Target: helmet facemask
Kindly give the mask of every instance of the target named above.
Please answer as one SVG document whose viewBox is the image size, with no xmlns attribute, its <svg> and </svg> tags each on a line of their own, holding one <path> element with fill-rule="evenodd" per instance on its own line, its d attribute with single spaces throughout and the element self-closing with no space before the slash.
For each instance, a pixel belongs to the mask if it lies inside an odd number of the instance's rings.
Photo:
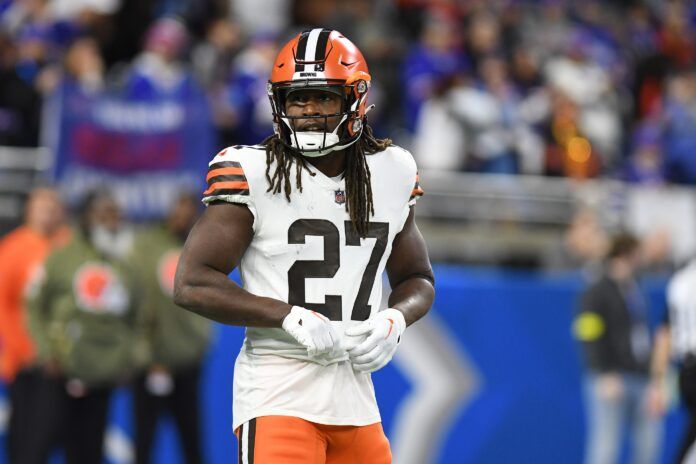
<svg viewBox="0 0 696 464">
<path fill-rule="evenodd" d="M 311 80 L 284 82 L 274 84 L 269 82 L 268 87 L 268 93 L 271 103 L 274 121 L 274 128 L 281 141 L 290 149 L 298 152 L 307 157 L 318 157 L 326 155 L 334 151 L 345 149 L 357 141 L 361 136 L 364 124 L 364 115 L 359 114 L 364 105 L 369 87 L 369 80 L 360 80 L 349 84 L 341 81 Z M 338 94 L 341 98 L 341 108 L 338 113 L 330 114 L 289 116 L 286 111 L 286 98 L 291 91 L 306 90 L 310 89 Z M 296 130 L 298 120 L 311 120 L 315 119 L 324 127 L 324 131 L 300 131 Z M 336 125 L 331 131 L 329 123 L 332 118 L 339 118 Z"/>
</svg>

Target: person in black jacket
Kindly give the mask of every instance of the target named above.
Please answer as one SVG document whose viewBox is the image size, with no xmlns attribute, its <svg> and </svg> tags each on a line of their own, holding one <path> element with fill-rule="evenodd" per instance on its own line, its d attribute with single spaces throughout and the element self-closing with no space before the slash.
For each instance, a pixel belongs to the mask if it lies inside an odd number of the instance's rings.
<svg viewBox="0 0 696 464">
<path fill-rule="evenodd" d="M 632 434 L 632 463 L 654 463 L 659 446 L 660 430 L 659 415 L 651 413 L 647 406 L 646 396 L 649 383 L 649 370 L 651 347 L 651 338 L 647 320 L 647 306 L 634 277 L 640 261 L 639 242 L 633 235 L 622 233 L 613 238 L 607 254 L 605 273 L 581 294 L 580 311 L 574 323 L 575 336 L 582 342 L 584 358 L 587 369 L 587 392 L 588 428 L 585 460 L 586 464 L 610 464 L 618 461 L 624 428 L 629 427 Z"/>
</svg>

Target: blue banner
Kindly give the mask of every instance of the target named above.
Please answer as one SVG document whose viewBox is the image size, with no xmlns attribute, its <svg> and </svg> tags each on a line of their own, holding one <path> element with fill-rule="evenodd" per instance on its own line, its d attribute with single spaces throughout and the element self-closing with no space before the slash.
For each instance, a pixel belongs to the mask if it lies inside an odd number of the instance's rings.
<svg viewBox="0 0 696 464">
<path fill-rule="evenodd" d="M 205 95 L 192 83 L 185 91 L 167 96 L 152 93 L 134 96 L 118 91 L 89 92 L 69 81 L 65 81 L 48 104 L 47 114 L 49 118 L 45 142 L 56 149 L 52 173 L 68 203 L 75 203 L 90 189 L 106 186 L 114 192 L 130 217 L 137 219 L 160 217 L 165 213 L 173 198 L 182 191 L 202 192 L 205 185 L 203 173 L 207 171 L 207 163 L 215 154 L 215 133 Z"/>
</svg>

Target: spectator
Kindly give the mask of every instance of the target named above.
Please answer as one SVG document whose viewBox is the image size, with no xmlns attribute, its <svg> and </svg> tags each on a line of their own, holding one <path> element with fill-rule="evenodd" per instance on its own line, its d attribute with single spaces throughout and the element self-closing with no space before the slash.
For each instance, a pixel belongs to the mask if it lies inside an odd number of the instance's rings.
<svg viewBox="0 0 696 464">
<path fill-rule="evenodd" d="M 611 166 L 616 159 L 622 135 L 616 95 L 609 72 L 592 59 L 591 53 L 594 40 L 591 35 L 577 31 L 573 35 L 564 55 L 555 57 L 549 60 L 545 67 L 546 78 L 550 86 L 557 92 L 568 98 L 572 104 L 577 106 L 577 113 L 576 123 L 580 132 L 584 133 L 591 144 L 602 157 L 602 165 Z"/>
<path fill-rule="evenodd" d="M 64 223 L 63 206 L 56 192 L 48 188 L 38 188 L 32 192 L 27 203 L 24 224 L 0 240 L 0 317 L 0 377 L 9 387 L 10 413 L 7 438 L 7 455 L 10 463 L 23 463 L 27 452 L 33 445 L 36 411 L 33 407 L 40 377 L 35 365 L 35 349 L 27 328 L 27 311 L 24 305 L 23 298 L 30 284 L 50 250 L 62 245 L 69 238 L 69 230 Z"/>
<path fill-rule="evenodd" d="M 290 11 L 294 2 L 287 0 L 227 0 L 230 6 L 230 11 L 233 17 L 238 19 L 239 23 L 244 26 L 246 34 L 253 35 L 259 32 L 268 31 L 279 34 L 286 30 L 289 25 L 288 21 L 291 16 Z"/>
<path fill-rule="evenodd" d="M 538 57 L 533 55 L 526 44 L 522 44 L 514 47 L 510 61 L 510 71 L 511 77 L 517 88 L 524 96 L 530 93 L 537 90 L 543 86 L 543 81 L 540 73 Z"/>
<path fill-rule="evenodd" d="M 501 22 L 492 11 L 481 8 L 474 11 L 468 19 L 467 38 L 467 48 L 468 56 L 471 60 L 474 68 L 479 68 L 482 66 L 480 61 L 501 51 L 502 47 L 501 38 Z"/>
<path fill-rule="evenodd" d="M 649 464 L 655 462 L 660 444 L 659 417 L 646 409 L 649 380 L 649 368 L 651 340 L 648 324 L 647 306 L 635 279 L 639 266 L 639 241 L 632 235 L 623 233 L 613 237 L 607 254 L 605 274 L 584 291 L 581 298 L 580 311 L 574 323 L 574 333 L 582 343 L 587 372 L 587 387 L 588 437 L 585 462 L 590 464 L 618 462 L 625 424 L 632 437 L 632 462 Z"/>
<path fill-rule="evenodd" d="M 687 9 L 688 2 L 683 2 L 676 1 L 672 2 L 666 2 L 664 6 L 661 27 L 658 34 L 658 46 L 661 53 L 669 59 L 669 61 L 678 67 L 683 67 L 693 65 L 696 58 L 696 53 L 695 36 L 693 28 L 693 24 L 689 24 L 689 13 Z"/>
<path fill-rule="evenodd" d="M 13 146 L 38 146 L 40 107 L 41 103 L 40 96 L 33 86 L 23 79 L 18 69 L 17 49 L 8 36 L 0 35 L 0 145 Z"/>
<path fill-rule="evenodd" d="M 404 103 L 406 126 L 412 133 L 415 129 L 422 105 L 434 94 L 438 86 L 457 75 L 463 73 L 467 68 L 467 61 L 462 49 L 461 37 L 456 24 L 447 19 L 432 17 L 426 23 L 421 34 L 420 43 L 413 46 L 405 58 L 402 71 L 402 79 L 405 92 Z"/>
<path fill-rule="evenodd" d="M 150 464 L 153 441 L 158 421 L 165 412 L 170 412 L 177 426 L 186 464 L 202 463 L 200 432 L 199 387 L 202 361 L 210 340 L 210 323 L 206 319 L 177 307 L 172 301 L 175 270 L 183 244 L 198 215 L 198 202 L 194 196 L 182 195 L 175 203 L 164 225 L 152 227 L 137 237 L 130 262 L 143 289 L 143 311 L 146 315 L 146 337 L 150 347 L 151 356 L 146 370 L 135 378 L 134 386 L 136 464 Z"/>
<path fill-rule="evenodd" d="M 273 123 L 267 89 L 267 79 L 272 67 L 278 48 L 274 35 L 266 33 L 259 33 L 251 39 L 249 46 L 235 58 L 232 72 L 226 87 L 224 96 L 213 101 L 218 125 L 222 130 L 226 145 L 246 144 L 252 145 L 272 134 L 273 130 Z"/>
<path fill-rule="evenodd" d="M 521 97 L 509 77 L 506 63 L 501 57 L 493 55 L 480 58 L 479 74 L 481 79 L 479 88 L 483 95 L 489 102 L 491 111 L 487 120 L 479 120 L 479 125 L 472 131 L 475 138 L 474 152 L 479 160 L 475 169 L 484 172 L 515 174 L 524 166 L 538 166 L 530 170 L 539 169 L 543 155 L 543 145 L 541 139 L 524 120 L 521 111 Z M 463 112 L 470 109 L 460 108 Z"/>
<path fill-rule="evenodd" d="M 129 62 L 141 51 L 146 33 L 156 17 L 156 8 L 160 0 L 127 0 L 122 2 L 120 9 L 111 18 L 113 33 L 103 46 L 105 62 L 110 66 L 121 63 Z"/>
<path fill-rule="evenodd" d="M 45 463 L 55 444 L 63 445 L 68 464 L 92 464 L 101 462 L 109 401 L 113 389 L 128 377 L 145 356 L 143 345 L 137 338 L 139 319 L 137 311 L 138 296 L 136 284 L 123 259 L 130 248 L 130 234 L 124 225 L 118 205 L 108 192 L 100 191 L 88 195 L 81 208 L 79 228 L 68 245 L 50 255 L 45 264 L 43 278 L 30 295 L 30 330 L 37 347 L 39 363 L 43 371 L 43 379 L 33 405 L 41 412 L 41 421 L 34 426 L 31 454 L 22 463 L 33 464 Z"/>
<path fill-rule="evenodd" d="M 633 150 L 628 161 L 625 174 L 625 178 L 628 182 L 646 185 L 662 185 L 665 181 L 664 163 L 660 135 L 660 128 L 648 122 L 637 127 L 634 133 L 633 140 Z"/>
<path fill-rule="evenodd" d="M 65 58 L 65 69 L 66 79 L 73 85 L 77 85 L 84 91 L 89 93 L 98 91 L 102 89 L 104 85 L 104 64 L 98 49 L 96 41 L 89 37 L 82 37 L 71 44 L 66 53 Z"/>
<path fill-rule="evenodd" d="M 550 116 L 545 125 L 544 132 L 546 141 L 545 174 L 553 176 L 564 176 L 581 179 L 591 178 L 599 175 L 602 165 L 600 157 L 581 127 L 581 108 L 564 94 L 560 92 L 552 92 L 550 106 Z"/>
<path fill-rule="evenodd" d="M 121 7 L 122 0 L 50 0 L 49 6 L 52 18 L 57 22 L 56 28 L 63 31 L 63 44 L 67 45 L 66 40 L 74 39 L 77 32 L 90 33 L 101 46 L 109 42 L 115 34 L 112 17 Z"/>
<path fill-rule="evenodd" d="M 672 182 L 696 185 L 696 159 L 693 155 L 696 149 L 696 114 L 693 109 L 696 105 L 696 71 L 690 70 L 676 73 L 668 79 L 663 113 L 664 129 L 663 135 L 665 155 L 664 161 L 666 178 Z"/>
<path fill-rule="evenodd" d="M 52 16 L 47 0 L 27 0 L 23 1 L 14 1 L 3 11 L 0 17 L 0 24 L 4 30 L 13 36 L 17 37 L 22 29 L 29 25 L 45 25 L 52 22 Z"/>
<path fill-rule="evenodd" d="M 242 38 L 241 27 L 236 23 L 230 20 L 217 18 L 211 21 L 207 28 L 205 40 L 199 43 L 194 49 L 192 55 L 192 66 L 198 82 L 205 88 L 214 92 L 218 91 L 218 86 L 222 85 L 227 79 L 231 70 L 234 57 L 240 50 Z"/>
<path fill-rule="evenodd" d="M 609 243 L 609 238 L 601 223 L 600 218 L 596 210 L 590 207 L 584 206 L 578 209 L 573 216 L 570 223 L 563 236 L 562 240 L 551 249 L 545 258 L 545 267 L 550 270 L 573 270 L 580 269 L 584 271 L 588 277 L 594 279 L 600 272 L 602 259 L 606 254 Z"/>
<path fill-rule="evenodd" d="M 148 99 L 160 96 L 178 97 L 189 93 L 196 87 L 191 74 L 182 63 L 181 56 L 188 41 L 188 34 L 185 26 L 180 20 L 173 18 L 163 18 L 156 21 L 149 29 L 147 33 L 143 52 L 136 57 L 129 72 L 126 84 L 127 94 L 135 99 Z"/>
<path fill-rule="evenodd" d="M 16 40 L 17 48 L 17 60 L 15 68 L 17 73 L 26 83 L 36 87 L 38 91 L 41 87 L 41 78 L 42 72 L 52 61 L 54 54 L 51 39 L 52 23 L 40 23 L 38 24 L 29 24 L 23 27 L 19 33 Z"/>
<path fill-rule="evenodd" d="M 421 108 L 413 139 L 413 152 L 420 169 L 428 169 L 448 171 L 464 170 L 467 159 L 467 147 L 466 126 L 457 113 L 458 100 L 452 97 L 460 92 L 459 88 L 462 84 L 453 78 L 450 82 L 442 82 L 431 97 L 424 102 Z"/>
<path fill-rule="evenodd" d="M 575 26 L 571 20 L 572 10 L 565 5 L 563 1 L 547 1 L 537 7 L 528 7 L 524 16 L 518 21 L 517 32 L 521 39 L 534 54 L 539 57 L 552 57 L 562 52 L 568 37 Z"/>
</svg>

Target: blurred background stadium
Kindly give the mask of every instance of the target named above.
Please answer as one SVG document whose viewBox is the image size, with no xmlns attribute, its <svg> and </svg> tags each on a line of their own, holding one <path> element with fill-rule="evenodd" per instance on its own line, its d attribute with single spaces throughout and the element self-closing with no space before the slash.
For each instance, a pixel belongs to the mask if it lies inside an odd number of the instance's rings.
<svg viewBox="0 0 696 464">
<path fill-rule="evenodd" d="M 0 235 L 19 225 L 27 194 L 36 184 L 54 183 L 71 206 L 95 185 L 109 185 L 136 226 L 161 218 L 178 191 L 203 191 L 206 163 L 218 151 L 228 145 L 257 143 L 273 131 L 265 84 L 278 46 L 303 29 L 323 26 L 340 30 L 363 50 L 373 77 L 371 122 L 377 134 L 413 151 L 426 194 L 418 204 L 418 220 L 436 267 L 438 294 L 432 314 L 408 339 L 394 363 L 374 376 L 385 425 L 398 458 L 397 463 L 581 463 L 585 436 L 581 360 L 571 329 L 579 291 L 597 271 L 612 233 L 628 229 L 640 237 L 645 261 L 641 282 L 649 297 L 652 325 L 663 317 L 665 280 L 696 253 L 696 7 L 690 2 L 651 0 L 577 1 L 365 0 L 0 0 Z M 205 453 L 210 463 L 233 462 L 237 446 L 230 429 L 232 365 L 244 334 L 237 328 L 218 327 L 204 377 Z M 127 412 L 128 393 L 124 389 L 116 398 L 107 447 L 111 462 L 129 462 L 131 421 Z M 684 417 L 676 400 L 666 417 L 661 462 L 670 462 L 684 428 Z M 158 448 L 158 462 L 176 462 L 177 444 L 171 428 L 165 426 Z M 8 410 L 0 401 L 0 439 Z"/>
</svg>

